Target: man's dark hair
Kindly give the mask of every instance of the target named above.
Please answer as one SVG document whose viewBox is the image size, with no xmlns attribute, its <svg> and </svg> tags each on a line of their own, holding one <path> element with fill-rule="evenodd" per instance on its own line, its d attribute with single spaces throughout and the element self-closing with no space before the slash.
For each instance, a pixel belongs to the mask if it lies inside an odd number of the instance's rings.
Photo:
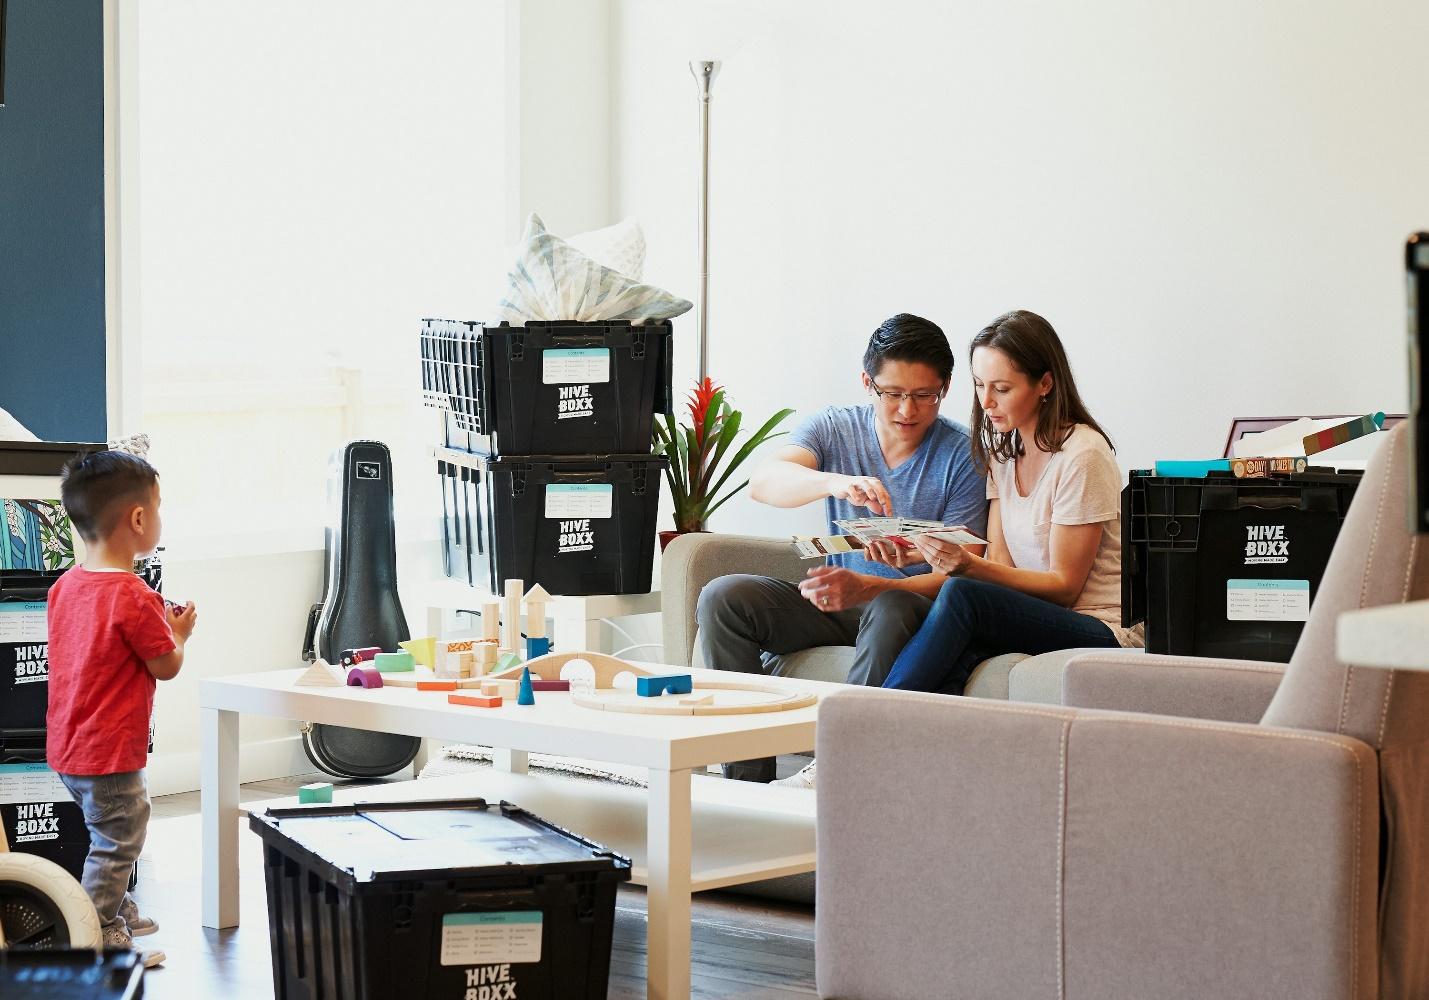
<svg viewBox="0 0 1429 1000">
<path fill-rule="evenodd" d="M 64 465 L 61 483 L 61 501 L 82 538 L 91 543 L 108 536 L 115 526 L 125 503 L 138 503 L 148 500 L 149 492 L 158 480 L 157 470 L 144 458 L 112 450 L 77 456 Z"/>
<path fill-rule="evenodd" d="M 884 321 L 870 338 L 863 360 L 864 371 L 876 379 L 884 362 L 891 360 L 925 364 L 934 369 L 944 384 L 950 380 L 954 365 L 954 356 L 944 332 L 933 322 L 910 313 L 900 313 Z"/>
</svg>

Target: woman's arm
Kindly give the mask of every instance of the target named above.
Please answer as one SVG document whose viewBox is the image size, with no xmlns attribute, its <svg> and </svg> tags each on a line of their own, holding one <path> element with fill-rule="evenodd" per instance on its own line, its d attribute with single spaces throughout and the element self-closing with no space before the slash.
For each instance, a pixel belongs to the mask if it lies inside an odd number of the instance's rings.
<svg viewBox="0 0 1429 1000">
<path fill-rule="evenodd" d="M 750 497 L 756 501 L 780 508 L 795 508 L 828 497 L 843 499 L 856 506 L 864 507 L 881 516 L 893 515 L 891 499 L 885 487 L 877 478 L 868 476 L 851 476 L 819 471 L 814 453 L 796 445 L 789 445 L 781 448 L 756 468 L 750 479 Z"/>
<path fill-rule="evenodd" d="M 992 498 L 989 502 L 988 523 L 988 537 L 989 543 L 986 554 L 988 560 L 1011 568 L 1014 564 L 1007 546 L 1002 528 L 1000 501 Z"/>
<path fill-rule="evenodd" d="M 927 536 L 916 538 L 915 543 L 934 568 L 951 576 L 964 576 L 1002 585 L 1065 607 L 1070 607 L 1082 592 L 1100 544 L 1103 527 L 1102 523 L 1074 525 L 1052 524 L 1049 538 L 1050 566 L 1047 572 L 1013 567 L 1002 534 L 1000 519 L 990 511 L 989 530 L 992 557 L 980 558 L 962 547 Z M 1000 551 L 1007 559 L 1006 564 L 994 558 Z"/>
</svg>

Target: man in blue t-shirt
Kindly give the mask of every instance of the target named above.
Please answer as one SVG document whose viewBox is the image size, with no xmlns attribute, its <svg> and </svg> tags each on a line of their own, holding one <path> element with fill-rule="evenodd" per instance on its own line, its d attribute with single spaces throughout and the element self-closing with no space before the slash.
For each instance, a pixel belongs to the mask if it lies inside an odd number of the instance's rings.
<svg viewBox="0 0 1429 1000">
<path fill-rule="evenodd" d="M 750 494 L 756 500 L 778 507 L 796 507 L 824 499 L 830 534 L 838 533 L 833 520 L 867 516 L 898 516 L 963 525 L 984 536 L 987 516 L 985 477 L 972 465 L 968 429 L 938 414 L 953 371 L 953 355 L 943 331 L 931 321 L 903 313 L 885 321 L 871 337 L 863 359 L 862 382 L 871 399 L 870 405 L 826 408 L 805 420 L 785 445 L 754 471 Z M 848 682 L 880 687 L 898 653 L 920 626 L 945 578 L 924 565 L 902 572 L 854 553 L 832 556 L 798 584 L 763 576 L 731 575 L 715 579 L 702 591 L 696 612 L 704 664 L 715 668 L 755 673 L 772 669 L 774 657 L 817 646 L 852 645 L 856 650 Z M 727 776 L 769 782 L 774 776 L 773 759 L 726 764 Z"/>
</svg>

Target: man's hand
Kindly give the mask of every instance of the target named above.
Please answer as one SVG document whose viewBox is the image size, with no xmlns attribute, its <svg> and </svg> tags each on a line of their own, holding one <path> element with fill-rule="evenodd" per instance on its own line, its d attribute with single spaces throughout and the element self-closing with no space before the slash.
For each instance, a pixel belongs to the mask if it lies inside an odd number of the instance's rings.
<svg viewBox="0 0 1429 1000">
<path fill-rule="evenodd" d="M 877 478 L 869 476 L 846 476 L 841 475 L 833 477 L 829 495 L 835 499 L 842 499 L 857 507 L 864 507 L 879 516 L 893 516 L 893 507 L 890 496 L 882 483 Z"/>
<path fill-rule="evenodd" d="M 190 637 L 196 625 L 196 610 L 194 602 L 190 601 L 182 608 L 172 605 L 168 606 L 168 620 L 175 637 L 181 642 L 186 642 Z"/>
<path fill-rule="evenodd" d="M 979 561 L 979 557 L 969 552 L 961 545 L 938 537 L 934 534 L 923 534 L 915 536 L 911 539 L 916 549 L 934 570 L 952 576 L 964 575 L 975 562 Z"/>
<path fill-rule="evenodd" d="M 806 579 L 799 584 L 800 593 L 820 610 L 829 613 L 846 610 L 868 602 L 875 594 L 870 578 L 842 567 L 832 566 L 819 566 L 809 570 Z"/>
<path fill-rule="evenodd" d="M 870 561 L 879 563 L 900 569 L 910 566 L 922 564 L 926 561 L 920 552 L 908 541 L 899 542 L 887 539 L 865 542 L 864 554 Z"/>
</svg>

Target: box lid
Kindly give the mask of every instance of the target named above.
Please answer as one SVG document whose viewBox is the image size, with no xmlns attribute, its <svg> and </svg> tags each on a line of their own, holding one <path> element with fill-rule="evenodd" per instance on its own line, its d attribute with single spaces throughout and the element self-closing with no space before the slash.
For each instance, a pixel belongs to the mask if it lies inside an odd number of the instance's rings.
<svg viewBox="0 0 1429 1000">
<path fill-rule="evenodd" d="M 283 808 L 250 814 L 250 825 L 268 844 L 329 870 L 328 877 L 354 888 L 359 884 L 433 877 L 441 878 L 504 875 L 518 868 L 524 873 L 629 870 L 630 862 L 598 845 L 555 826 L 507 802 L 492 806 L 485 799 L 474 799 Z"/>
</svg>

